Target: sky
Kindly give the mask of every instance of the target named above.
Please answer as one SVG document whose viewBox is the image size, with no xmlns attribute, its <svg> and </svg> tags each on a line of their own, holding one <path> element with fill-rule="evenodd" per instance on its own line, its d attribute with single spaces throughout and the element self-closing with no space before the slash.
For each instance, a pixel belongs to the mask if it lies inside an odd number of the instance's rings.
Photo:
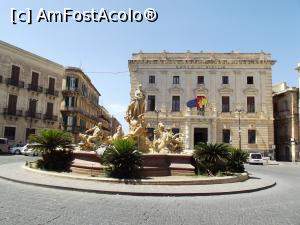
<svg viewBox="0 0 300 225">
<path fill-rule="evenodd" d="M 161 52 L 165 50 L 169 52 L 185 52 L 189 50 L 193 52 L 229 52 L 233 50 L 240 52 L 258 52 L 262 50 L 271 54 L 277 62 L 273 67 L 273 83 L 286 82 L 291 86 L 299 87 L 295 67 L 300 61 L 300 0 L 251 0 L 246 1 L 240 0 L 154 0 L 150 1 L 142 0 L 40 0 L 11 0 L 1 2 L 0 13 L 0 40 L 4 41 L 39 55 L 63 65 L 81 67 L 88 75 L 101 94 L 100 104 L 105 106 L 122 124 L 126 132 L 127 125 L 123 118 L 130 99 L 130 83 L 128 69 L 128 61 L 134 52 Z M 62 10 L 66 8 L 82 11 L 94 9 L 121 10 L 129 11 L 128 9 L 143 11 L 148 8 L 154 8 L 158 14 L 157 22 L 109 23 L 78 23 L 74 22 L 62 23 L 39 23 L 35 22 L 31 25 L 24 23 L 19 23 L 15 25 L 11 23 L 11 7 L 18 10 L 33 9 L 34 16 L 41 7 L 47 10 Z"/>
</svg>

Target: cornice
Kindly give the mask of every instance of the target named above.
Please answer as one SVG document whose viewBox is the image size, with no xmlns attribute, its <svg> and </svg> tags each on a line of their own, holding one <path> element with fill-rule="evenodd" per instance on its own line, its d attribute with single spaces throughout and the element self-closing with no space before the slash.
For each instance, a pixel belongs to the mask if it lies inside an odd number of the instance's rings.
<svg viewBox="0 0 300 225">
<path fill-rule="evenodd" d="M 137 60 L 136 59 L 132 60 L 128 60 L 129 65 L 146 64 L 155 64 L 153 65 L 160 64 L 165 64 L 180 65 L 182 64 L 187 65 L 185 64 L 192 65 L 274 65 L 276 62 L 276 60 L 272 60 L 262 59 L 264 60 L 256 59 L 141 59 Z"/>
</svg>

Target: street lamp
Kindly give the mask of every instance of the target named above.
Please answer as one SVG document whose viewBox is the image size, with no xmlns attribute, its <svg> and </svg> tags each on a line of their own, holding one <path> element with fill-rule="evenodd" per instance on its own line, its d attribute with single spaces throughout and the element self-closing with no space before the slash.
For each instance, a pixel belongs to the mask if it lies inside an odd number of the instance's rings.
<svg viewBox="0 0 300 225">
<path fill-rule="evenodd" d="M 156 114 L 156 123 L 158 129 L 158 116 L 161 111 L 157 109 L 154 110 Z"/>
<path fill-rule="evenodd" d="M 239 108 L 235 110 L 237 111 L 235 112 L 238 112 L 238 126 L 239 140 L 239 148 L 241 151 L 241 134 L 240 119 L 240 114 L 243 110 L 240 108 Z"/>
</svg>

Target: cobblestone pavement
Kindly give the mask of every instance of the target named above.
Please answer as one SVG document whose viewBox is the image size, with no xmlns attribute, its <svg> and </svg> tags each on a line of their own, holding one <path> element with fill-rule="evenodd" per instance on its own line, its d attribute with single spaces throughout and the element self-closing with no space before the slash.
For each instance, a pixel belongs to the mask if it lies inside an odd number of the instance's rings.
<svg viewBox="0 0 300 225">
<path fill-rule="evenodd" d="M 277 166 L 247 166 L 248 171 L 255 174 L 273 177 L 277 181 L 277 185 L 273 188 L 258 192 L 245 194 L 221 196 L 181 197 L 140 197 L 97 194 L 58 190 L 31 186 L 0 180 L 0 224 L 3 225 L 9 224 L 13 225 L 18 224 L 22 225 L 53 224 L 78 224 L 82 225 L 91 224 L 180 224 L 270 224 L 274 225 L 291 224 L 300 224 L 300 165 L 285 164 Z M 0 156 L 0 164 L 19 161 L 25 161 L 28 157 L 18 156 Z"/>
</svg>

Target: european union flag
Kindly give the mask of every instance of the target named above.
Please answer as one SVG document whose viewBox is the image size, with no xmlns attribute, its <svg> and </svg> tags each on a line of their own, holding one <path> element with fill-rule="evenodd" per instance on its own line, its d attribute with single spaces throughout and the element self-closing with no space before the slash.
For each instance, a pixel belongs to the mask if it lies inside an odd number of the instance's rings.
<svg viewBox="0 0 300 225">
<path fill-rule="evenodd" d="M 197 100 L 195 99 L 193 99 L 191 100 L 186 103 L 187 107 L 191 108 L 196 107 L 197 107 Z"/>
</svg>

